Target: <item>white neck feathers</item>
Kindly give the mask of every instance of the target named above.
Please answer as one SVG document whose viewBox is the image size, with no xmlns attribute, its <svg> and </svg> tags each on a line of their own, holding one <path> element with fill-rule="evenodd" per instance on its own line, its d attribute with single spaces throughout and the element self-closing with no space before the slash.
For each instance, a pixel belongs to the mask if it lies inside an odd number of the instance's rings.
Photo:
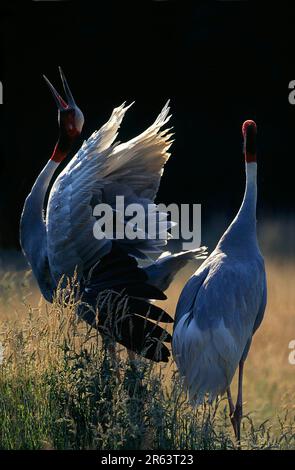
<svg viewBox="0 0 295 470">
<path fill-rule="evenodd" d="M 43 207 L 46 194 L 49 184 L 54 173 L 59 164 L 51 160 L 49 160 L 35 182 L 30 193 L 25 202 L 23 212 L 21 218 L 21 223 L 20 227 L 21 231 L 21 245 L 29 261 L 31 261 L 32 250 L 36 249 L 36 242 L 39 244 L 44 243 L 44 231 L 45 227 L 43 213 Z"/>
<path fill-rule="evenodd" d="M 257 162 L 246 163 L 246 184 L 244 196 L 241 206 L 236 216 L 222 237 L 218 245 L 221 249 L 238 250 L 244 249 L 248 246 L 253 246 L 253 242 L 257 247 L 256 226 L 256 213 L 257 191 Z"/>
<path fill-rule="evenodd" d="M 36 180 L 28 197 L 25 204 L 24 209 L 23 217 L 26 216 L 30 218 L 35 218 L 35 221 L 43 217 L 43 208 L 45 196 L 52 177 L 55 171 L 59 164 L 53 161 L 54 160 L 49 160 L 45 166 Z"/>
</svg>

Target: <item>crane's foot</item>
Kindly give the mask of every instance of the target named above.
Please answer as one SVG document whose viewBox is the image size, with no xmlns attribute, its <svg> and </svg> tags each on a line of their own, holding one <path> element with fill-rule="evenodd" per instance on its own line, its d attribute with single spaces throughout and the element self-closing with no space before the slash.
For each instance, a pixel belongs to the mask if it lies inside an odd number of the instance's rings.
<svg viewBox="0 0 295 470">
<path fill-rule="evenodd" d="M 233 412 L 233 404 L 230 392 L 230 388 L 227 390 L 230 409 L 230 417 L 231 421 L 234 431 L 237 443 L 237 449 L 240 450 L 241 448 L 241 423 L 243 415 L 243 411 L 242 407 L 243 403 L 242 396 L 243 371 L 244 367 L 244 361 L 242 358 L 239 364 L 238 391 L 236 405 Z"/>
<path fill-rule="evenodd" d="M 241 423 L 243 415 L 242 414 L 242 405 L 238 403 L 237 403 L 233 414 L 230 415 L 231 422 L 234 430 L 235 436 L 237 443 L 237 447 L 240 451 L 241 447 Z"/>
</svg>

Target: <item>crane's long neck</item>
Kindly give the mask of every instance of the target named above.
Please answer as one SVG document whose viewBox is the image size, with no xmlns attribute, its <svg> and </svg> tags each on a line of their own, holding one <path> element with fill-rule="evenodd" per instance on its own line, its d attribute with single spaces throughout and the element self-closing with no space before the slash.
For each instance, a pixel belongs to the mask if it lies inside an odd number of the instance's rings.
<svg viewBox="0 0 295 470">
<path fill-rule="evenodd" d="M 256 215 L 257 193 L 257 162 L 246 162 L 246 184 L 244 196 L 241 206 L 237 215 L 235 219 L 241 223 L 239 224 L 245 224 L 255 230 L 256 226 Z"/>
<path fill-rule="evenodd" d="M 219 247 L 224 251 L 228 249 L 233 250 L 246 251 L 247 247 L 257 246 L 256 223 L 257 184 L 257 162 L 246 162 L 246 184 L 244 196 L 241 206 L 236 216 L 224 234 L 219 243 Z"/>
<path fill-rule="evenodd" d="M 59 164 L 65 157 L 67 153 L 65 148 L 60 148 L 59 140 L 54 149 L 52 156 L 37 178 L 30 193 L 26 199 L 21 217 L 20 230 L 20 239 L 22 248 L 32 268 L 34 274 L 38 282 L 40 289 L 46 300 L 51 301 L 53 293 L 54 285 L 49 268 L 47 254 L 47 248 L 46 227 L 44 219 L 44 202 L 48 187 L 53 176 Z"/>
<path fill-rule="evenodd" d="M 32 228 L 38 225 L 43 225 L 44 223 L 43 210 L 44 202 L 47 190 L 54 173 L 58 166 L 58 163 L 50 159 L 41 172 L 37 178 L 25 202 L 22 218 L 23 222 L 32 224 Z"/>
<path fill-rule="evenodd" d="M 49 160 L 34 184 L 30 193 L 25 202 L 20 225 L 20 240 L 23 251 L 27 259 L 38 282 L 41 291 L 46 300 L 52 301 L 55 285 L 50 273 L 50 269 L 48 264 L 47 249 L 46 227 L 44 221 L 43 208 L 46 192 L 51 179 L 59 163 Z"/>
<path fill-rule="evenodd" d="M 217 249 L 221 248 L 225 252 L 238 254 L 239 258 L 246 256 L 253 250 L 259 250 L 258 247 L 256 231 L 256 213 L 257 191 L 257 174 L 256 151 L 256 141 L 257 127 L 255 121 L 248 120 L 243 123 L 242 130 L 244 141 L 244 148 L 246 172 L 246 184 L 244 196 L 241 206 L 235 218 L 220 240 Z"/>
<path fill-rule="evenodd" d="M 25 253 L 30 260 L 30 254 L 28 248 L 34 243 L 36 243 L 36 238 L 41 239 L 44 233 L 44 203 L 46 194 L 51 180 L 60 162 L 64 160 L 71 146 L 70 140 L 64 136 L 60 135 L 51 157 L 37 178 L 32 188 L 30 193 L 26 199 L 21 219 L 21 243 Z"/>
</svg>

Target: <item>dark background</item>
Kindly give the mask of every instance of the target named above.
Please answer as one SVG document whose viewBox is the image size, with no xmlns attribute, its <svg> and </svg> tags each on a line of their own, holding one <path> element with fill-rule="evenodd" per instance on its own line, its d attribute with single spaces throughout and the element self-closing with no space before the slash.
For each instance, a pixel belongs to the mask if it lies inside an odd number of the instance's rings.
<svg viewBox="0 0 295 470">
<path fill-rule="evenodd" d="M 50 156 L 57 136 L 56 107 L 42 77 L 44 72 L 61 91 L 57 65 L 63 67 L 75 97 L 85 116 L 84 138 L 105 122 L 114 107 L 125 101 L 137 101 L 127 115 L 121 129 L 120 141 L 138 134 L 153 121 L 167 99 L 171 97 L 172 121 L 176 134 L 171 158 L 166 167 L 158 198 L 162 202 L 201 202 L 203 223 L 222 213 L 228 221 L 238 209 L 244 189 L 244 169 L 242 153 L 241 123 L 250 118 L 257 121 L 259 133 L 259 199 L 258 216 L 278 219 L 293 216 L 294 203 L 295 107 L 288 103 L 288 83 L 295 78 L 295 8 L 287 4 L 256 4 L 248 2 L 209 2 L 197 3 L 161 1 L 139 2 L 67 2 L 1 2 L 0 39 L 0 76 L 4 89 L 4 104 L 0 106 L 0 144 L 1 148 L 0 183 L 0 248 L 18 248 L 18 223 L 24 199 L 38 174 Z"/>
</svg>

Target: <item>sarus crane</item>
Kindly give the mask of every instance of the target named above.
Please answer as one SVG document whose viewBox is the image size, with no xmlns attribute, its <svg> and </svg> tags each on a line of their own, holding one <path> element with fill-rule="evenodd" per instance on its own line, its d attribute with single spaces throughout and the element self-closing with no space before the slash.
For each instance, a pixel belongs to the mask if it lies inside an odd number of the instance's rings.
<svg viewBox="0 0 295 470">
<path fill-rule="evenodd" d="M 231 420 L 237 441 L 240 442 L 240 428 L 242 416 L 242 389 L 244 364 L 248 354 L 253 335 L 262 322 L 266 305 L 267 291 L 264 261 L 257 242 L 256 227 L 257 175 L 256 148 L 256 139 L 257 129 L 254 121 L 248 120 L 242 125 L 246 172 L 246 187 L 244 197 L 238 213 L 219 241 L 215 249 L 186 284 L 180 296 L 176 310 L 172 346 L 173 354 L 185 387 L 188 391 L 190 399 L 195 405 L 201 404 L 207 396 L 211 402 L 218 396 L 227 392 Z M 235 407 L 231 394 L 230 387 L 235 371 L 239 367 L 237 400 Z"/>
<path fill-rule="evenodd" d="M 154 361 L 167 361 L 170 354 L 165 342 L 171 342 L 171 336 L 157 323 L 174 321 L 165 311 L 153 304 L 151 300 L 167 298 L 164 293 L 176 274 L 186 263 L 203 255 L 203 248 L 162 257 L 145 267 L 139 267 L 138 260 L 147 258 L 147 253 L 161 253 L 166 242 L 165 237 L 125 239 L 94 238 L 93 230 L 96 218 L 93 214 L 94 207 L 102 202 L 112 206 L 116 212 L 116 195 L 124 196 L 126 204 L 137 203 L 146 209 L 144 218 L 151 217 L 147 207 L 158 208 L 154 203 L 165 163 L 171 155 L 167 152 L 171 144 L 169 129 L 161 129 L 170 120 L 168 102 L 154 123 L 140 135 L 125 143 L 120 144 L 115 142 L 121 122 L 129 106 L 122 105 L 114 109 L 108 122 L 91 135 L 57 177 L 53 176 L 59 165 L 67 156 L 81 133 L 84 122 L 83 114 L 76 104 L 64 74 L 59 68 L 66 99 L 62 98 L 45 76 L 58 108 L 59 136 L 51 157 L 37 178 L 25 202 L 20 225 L 21 246 L 45 299 L 51 303 L 62 277 L 70 278 L 76 274 L 78 280 L 80 304 L 77 308 L 77 314 L 106 337 L 110 337 L 134 352 Z M 156 235 L 160 235 L 163 229 L 159 211 L 159 222 L 156 226 Z M 56 178 L 49 193 L 47 205 L 46 196 L 50 183 Z M 125 217 L 124 224 L 130 224 L 130 218 Z"/>
</svg>

